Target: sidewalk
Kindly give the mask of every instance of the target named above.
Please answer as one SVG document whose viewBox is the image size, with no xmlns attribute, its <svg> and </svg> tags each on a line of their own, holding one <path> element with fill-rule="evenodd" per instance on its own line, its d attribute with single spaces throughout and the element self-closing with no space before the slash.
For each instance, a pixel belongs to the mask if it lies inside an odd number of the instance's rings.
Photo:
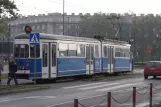
<svg viewBox="0 0 161 107">
<path fill-rule="evenodd" d="M 17 79 L 19 84 L 30 84 L 34 82 L 31 80 L 19 79 Z M 1 81 L 1 85 L 7 85 L 7 83 L 8 79 L 2 79 Z M 10 83 L 12 85 L 14 85 L 15 84 L 13 79 Z"/>
</svg>

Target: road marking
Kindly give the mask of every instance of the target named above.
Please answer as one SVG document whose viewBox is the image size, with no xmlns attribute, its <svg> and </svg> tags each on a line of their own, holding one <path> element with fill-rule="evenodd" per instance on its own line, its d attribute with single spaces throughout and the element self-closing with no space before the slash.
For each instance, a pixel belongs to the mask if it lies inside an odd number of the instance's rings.
<svg viewBox="0 0 161 107">
<path fill-rule="evenodd" d="M 12 99 L 4 100 L 0 100 L 0 103 L 7 102 L 20 100 L 31 99 L 53 99 L 57 97 L 53 96 L 29 96 L 31 97 L 26 97 L 18 98 L 14 99 L 16 98 Z"/>
<path fill-rule="evenodd" d="M 74 100 L 70 101 L 65 101 L 67 102 L 57 104 L 46 106 L 44 107 L 52 107 L 66 104 L 71 103 L 75 102 L 74 101 Z M 79 99 L 79 101 L 84 100 L 90 99 L 103 96 L 107 96 L 105 94 L 102 94 L 98 95 L 85 98 Z"/>
<path fill-rule="evenodd" d="M 123 88 L 121 87 L 126 87 L 134 85 L 135 84 L 125 84 L 126 85 L 113 86 L 115 87 L 104 88 L 96 90 L 94 91 L 108 91 L 114 89 Z"/>
<path fill-rule="evenodd" d="M 121 83 L 113 83 L 109 84 L 105 84 L 96 86 L 92 86 L 83 88 L 80 88 L 78 89 L 85 90 L 97 88 L 108 86 L 110 86 L 119 84 Z"/>
<path fill-rule="evenodd" d="M 146 102 L 136 105 L 136 107 L 143 107 L 149 105 L 149 102 Z"/>
<path fill-rule="evenodd" d="M 68 89 L 81 87 L 94 85 L 103 84 L 108 82 L 100 82 L 98 83 L 94 83 L 82 85 L 79 85 L 67 87 L 63 87 L 64 89 Z"/>
</svg>

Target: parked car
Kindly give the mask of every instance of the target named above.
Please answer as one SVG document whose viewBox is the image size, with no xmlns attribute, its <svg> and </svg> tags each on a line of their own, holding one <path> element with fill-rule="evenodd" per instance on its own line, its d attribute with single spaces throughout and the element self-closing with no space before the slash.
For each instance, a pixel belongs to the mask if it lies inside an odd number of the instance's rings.
<svg viewBox="0 0 161 107">
<path fill-rule="evenodd" d="M 144 78 L 147 79 L 148 79 L 148 76 L 153 76 L 153 78 L 156 78 L 156 76 L 161 76 L 161 61 L 149 61 L 144 69 Z"/>
</svg>

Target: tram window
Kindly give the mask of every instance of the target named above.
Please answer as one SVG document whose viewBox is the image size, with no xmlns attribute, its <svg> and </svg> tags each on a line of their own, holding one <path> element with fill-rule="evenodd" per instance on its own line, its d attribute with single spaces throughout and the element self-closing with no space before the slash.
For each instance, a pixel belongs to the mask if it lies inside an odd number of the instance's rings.
<svg viewBox="0 0 161 107">
<path fill-rule="evenodd" d="M 68 44 L 63 43 L 59 43 L 59 56 L 61 57 L 68 56 L 67 51 L 68 53 Z"/>
<path fill-rule="evenodd" d="M 115 57 L 121 57 L 121 55 L 120 48 L 115 48 Z"/>
<path fill-rule="evenodd" d="M 120 57 L 124 57 L 124 52 L 120 52 Z"/>
<path fill-rule="evenodd" d="M 15 57 L 19 57 L 19 54 L 20 50 L 19 45 L 16 44 L 14 47 L 14 55 Z"/>
<path fill-rule="evenodd" d="M 35 47 L 36 46 L 36 58 L 40 57 L 40 45 L 34 45 L 30 45 L 30 57 L 33 58 L 35 57 L 35 52 L 34 54 L 35 50 L 34 51 Z"/>
<path fill-rule="evenodd" d="M 125 52 L 125 57 L 130 57 L 130 53 L 129 52 Z"/>
<path fill-rule="evenodd" d="M 78 46 L 77 51 L 77 56 L 81 57 L 85 57 L 85 45 L 81 44 L 76 45 Z"/>
<path fill-rule="evenodd" d="M 69 56 L 77 56 L 77 51 L 76 44 L 69 44 L 68 55 Z"/>
<path fill-rule="evenodd" d="M 130 57 L 130 50 L 128 49 L 123 50 L 125 51 L 124 56 L 125 57 Z"/>
<path fill-rule="evenodd" d="M 97 45 L 95 45 L 95 57 L 99 57 L 99 46 Z"/>
<path fill-rule="evenodd" d="M 14 56 L 17 57 L 25 58 L 29 57 L 29 46 L 26 44 L 16 44 L 14 48 Z"/>
<path fill-rule="evenodd" d="M 107 46 L 104 46 L 103 49 L 104 53 L 104 57 L 108 57 L 107 50 Z"/>
<path fill-rule="evenodd" d="M 47 44 L 43 44 L 42 47 L 42 57 L 43 67 L 47 67 L 48 63 L 47 61 L 48 59 L 48 45 Z"/>
<path fill-rule="evenodd" d="M 52 66 L 55 66 L 56 64 L 56 45 L 54 44 L 52 44 Z"/>
</svg>

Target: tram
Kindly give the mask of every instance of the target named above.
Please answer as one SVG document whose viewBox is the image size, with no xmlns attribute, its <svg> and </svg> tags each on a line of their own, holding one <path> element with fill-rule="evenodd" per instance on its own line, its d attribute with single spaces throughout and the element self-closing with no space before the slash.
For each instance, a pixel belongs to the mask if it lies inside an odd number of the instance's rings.
<svg viewBox="0 0 161 107">
<path fill-rule="evenodd" d="M 37 80 L 42 79 L 55 79 L 61 77 L 73 76 L 86 75 L 92 75 L 98 73 L 116 73 L 131 72 L 132 70 L 132 62 L 130 49 L 131 45 L 129 43 L 121 41 L 107 39 L 101 41 L 94 38 L 79 37 L 60 35 L 40 33 L 40 44 L 36 45 L 30 45 L 29 40 L 29 35 L 25 34 L 20 34 L 15 37 L 14 42 L 14 56 L 18 67 L 18 71 L 16 73 L 17 77 L 23 79 L 33 79 L 34 77 L 34 62 L 36 59 L 36 78 Z"/>
</svg>

